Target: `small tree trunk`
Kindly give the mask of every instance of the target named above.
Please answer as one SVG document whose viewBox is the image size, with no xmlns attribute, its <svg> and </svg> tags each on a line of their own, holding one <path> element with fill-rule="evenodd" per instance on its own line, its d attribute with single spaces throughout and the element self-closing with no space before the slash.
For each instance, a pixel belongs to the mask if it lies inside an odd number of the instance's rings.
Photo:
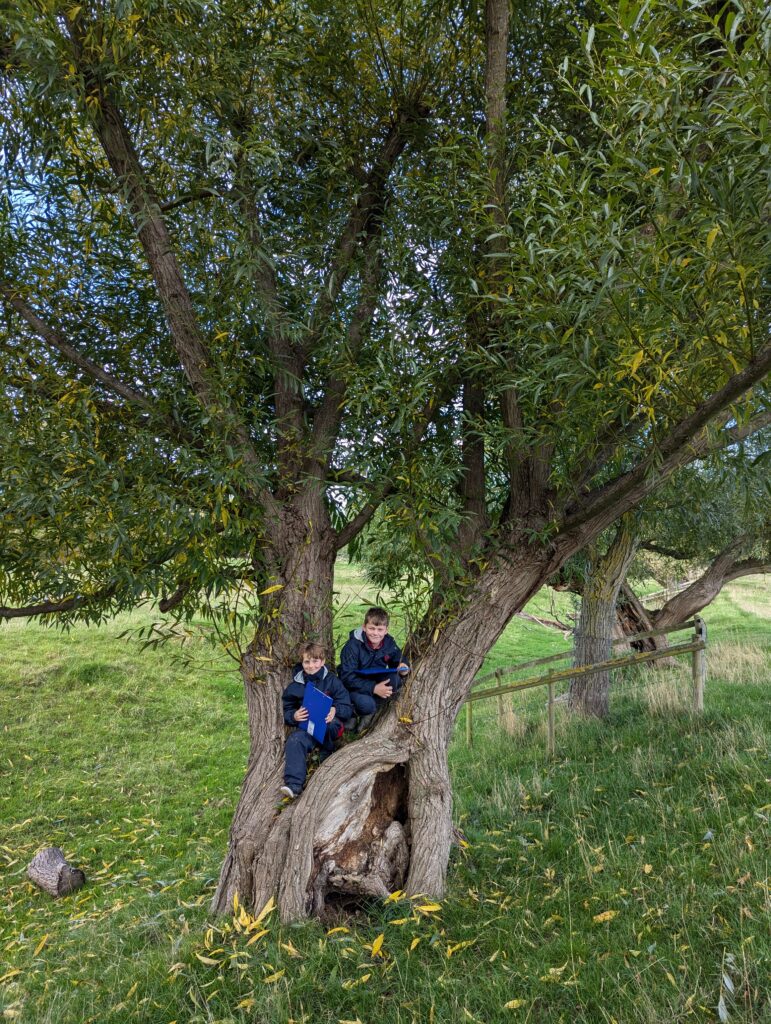
<svg viewBox="0 0 771 1024">
<path fill-rule="evenodd" d="M 636 550 L 638 541 L 632 514 L 627 514 L 620 522 L 613 540 L 605 555 L 595 558 L 589 578 L 584 585 L 578 629 L 576 633 L 574 651 L 574 666 L 581 667 L 608 660 L 611 656 L 616 620 L 616 606 L 618 594 Z M 569 692 L 569 708 L 573 711 L 598 717 L 606 717 L 609 707 L 610 671 L 572 677 Z"/>
<path fill-rule="evenodd" d="M 82 870 L 71 867 L 66 860 L 61 849 L 57 847 L 41 849 L 29 864 L 27 871 L 28 877 L 35 885 L 55 898 L 65 896 L 81 888 L 85 883 L 85 875 Z"/>
</svg>

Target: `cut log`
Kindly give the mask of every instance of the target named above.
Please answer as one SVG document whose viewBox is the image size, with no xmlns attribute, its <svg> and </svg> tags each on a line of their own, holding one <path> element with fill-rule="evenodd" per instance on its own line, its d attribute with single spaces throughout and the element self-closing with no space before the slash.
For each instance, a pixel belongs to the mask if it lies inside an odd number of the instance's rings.
<svg viewBox="0 0 771 1024">
<path fill-rule="evenodd" d="M 68 895 L 82 887 L 86 881 L 84 872 L 77 868 L 72 868 L 65 859 L 61 849 L 56 847 L 41 849 L 33 859 L 27 869 L 27 874 L 30 880 L 42 890 L 56 898 Z"/>
</svg>

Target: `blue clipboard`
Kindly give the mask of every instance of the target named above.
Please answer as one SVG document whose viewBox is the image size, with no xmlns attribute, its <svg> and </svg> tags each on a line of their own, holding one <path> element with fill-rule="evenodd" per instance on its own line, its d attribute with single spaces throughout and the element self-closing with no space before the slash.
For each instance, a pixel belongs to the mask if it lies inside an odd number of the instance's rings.
<svg viewBox="0 0 771 1024">
<path fill-rule="evenodd" d="M 303 699 L 303 706 L 307 708 L 309 713 L 308 719 L 298 723 L 299 727 L 305 730 L 319 743 L 323 743 L 327 729 L 326 718 L 333 703 L 332 698 L 319 690 L 311 683 L 306 682 Z"/>
<path fill-rule="evenodd" d="M 399 672 L 397 666 L 391 667 L 385 666 L 383 667 L 379 667 L 359 668 L 354 670 L 356 674 L 367 676 L 372 676 L 376 675 L 385 676 Z M 403 669 L 400 674 L 405 673 Z"/>
</svg>

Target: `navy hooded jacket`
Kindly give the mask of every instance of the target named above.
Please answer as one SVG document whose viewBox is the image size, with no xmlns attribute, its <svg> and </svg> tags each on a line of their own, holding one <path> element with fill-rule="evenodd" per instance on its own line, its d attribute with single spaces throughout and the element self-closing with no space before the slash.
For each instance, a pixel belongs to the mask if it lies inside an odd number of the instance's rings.
<svg viewBox="0 0 771 1024">
<path fill-rule="evenodd" d="M 402 659 L 401 651 L 391 635 L 386 633 L 379 649 L 374 649 L 367 643 L 363 628 L 359 627 L 351 632 L 348 640 L 341 651 L 340 677 L 349 691 L 373 695 L 375 685 L 383 678 L 388 678 L 396 691 L 401 686 L 401 677 L 395 674 Z M 384 675 L 360 675 L 359 669 L 382 668 Z"/>
<path fill-rule="evenodd" d="M 341 732 L 343 723 L 353 715 L 353 709 L 348 691 L 337 676 L 324 666 L 317 673 L 310 675 L 303 670 L 302 664 L 297 663 L 292 670 L 292 680 L 283 692 L 282 697 L 284 720 L 288 725 L 298 726 L 298 722 L 294 719 L 294 713 L 302 706 L 306 683 L 310 683 L 322 692 L 331 697 L 335 711 L 335 718 L 329 727 L 333 736 Z"/>
</svg>

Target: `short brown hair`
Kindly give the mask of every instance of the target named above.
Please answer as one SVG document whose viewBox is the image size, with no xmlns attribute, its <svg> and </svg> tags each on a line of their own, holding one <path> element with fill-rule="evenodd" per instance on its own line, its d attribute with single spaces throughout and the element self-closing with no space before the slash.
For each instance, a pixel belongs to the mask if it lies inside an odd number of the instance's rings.
<svg viewBox="0 0 771 1024">
<path fill-rule="evenodd" d="M 307 655 L 311 658 L 316 658 L 325 661 L 326 659 L 326 650 L 324 646 L 315 642 L 305 642 L 299 649 L 299 654 L 301 662 L 305 655 Z"/>
<path fill-rule="evenodd" d="M 364 618 L 364 624 L 372 623 L 376 625 L 383 624 L 388 626 L 390 621 L 388 612 L 384 608 L 377 606 L 373 606 L 368 609 Z"/>
</svg>

